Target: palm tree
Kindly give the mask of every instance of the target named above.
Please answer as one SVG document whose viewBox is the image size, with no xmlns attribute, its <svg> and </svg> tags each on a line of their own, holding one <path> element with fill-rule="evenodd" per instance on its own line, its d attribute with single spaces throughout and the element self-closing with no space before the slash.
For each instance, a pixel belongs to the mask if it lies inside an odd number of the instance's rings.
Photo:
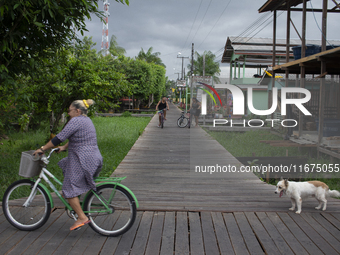
<svg viewBox="0 0 340 255">
<path fill-rule="evenodd" d="M 217 76 L 218 74 L 219 76 L 220 72 L 219 62 L 215 61 L 216 57 L 211 51 L 203 51 L 205 52 L 201 55 L 197 52 L 195 52 L 196 58 L 196 60 L 194 60 L 193 67 L 194 75 L 204 76 L 203 75 L 203 55 L 205 55 L 205 76 L 212 76 L 214 80 L 214 83 L 218 83 L 220 82 Z M 191 70 L 191 63 L 186 67 L 188 67 L 188 71 L 189 70 Z M 190 75 L 190 71 L 188 73 L 188 75 Z"/>
<path fill-rule="evenodd" d="M 153 49 L 153 47 L 150 47 L 146 53 L 145 52 L 142 47 L 141 50 L 138 54 L 136 58 L 136 59 L 143 60 L 149 63 L 155 63 L 155 64 L 163 66 L 164 68 L 166 67 L 159 56 L 162 54 L 159 52 L 152 53 Z"/>
<path fill-rule="evenodd" d="M 126 50 L 122 47 L 119 46 L 116 40 L 117 40 L 117 37 L 114 35 L 112 35 L 110 40 L 109 49 L 110 54 L 115 57 L 122 55 L 124 55 L 126 52 Z M 98 53 L 106 54 L 107 53 L 103 51 L 105 50 L 102 50 Z"/>
</svg>

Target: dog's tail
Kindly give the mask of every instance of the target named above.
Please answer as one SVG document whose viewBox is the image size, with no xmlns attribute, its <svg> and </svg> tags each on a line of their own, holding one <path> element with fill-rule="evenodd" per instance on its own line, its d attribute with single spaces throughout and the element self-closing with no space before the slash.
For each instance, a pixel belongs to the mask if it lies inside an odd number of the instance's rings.
<svg viewBox="0 0 340 255">
<path fill-rule="evenodd" d="M 340 197 L 340 192 L 336 190 L 328 190 L 327 195 L 331 197 Z"/>
</svg>

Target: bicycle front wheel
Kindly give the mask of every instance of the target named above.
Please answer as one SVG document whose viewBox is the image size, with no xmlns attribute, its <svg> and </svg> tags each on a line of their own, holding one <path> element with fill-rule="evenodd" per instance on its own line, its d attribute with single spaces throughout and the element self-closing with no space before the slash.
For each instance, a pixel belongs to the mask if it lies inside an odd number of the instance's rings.
<svg viewBox="0 0 340 255">
<path fill-rule="evenodd" d="M 177 122 L 177 125 L 181 128 L 182 128 L 186 127 L 188 123 L 188 119 L 185 117 L 180 117 Z"/>
<path fill-rule="evenodd" d="M 136 204 L 130 193 L 123 188 L 114 184 L 105 184 L 97 188 L 97 193 L 100 199 L 100 201 L 94 193 L 91 193 L 84 202 L 84 211 L 91 221 L 90 225 L 93 230 L 105 236 L 118 236 L 124 233 L 130 229 L 134 222 L 136 217 Z M 106 208 L 103 203 L 105 203 L 109 209 Z"/>
<path fill-rule="evenodd" d="M 38 185 L 31 202 L 25 205 L 27 198 L 30 194 L 35 183 L 32 181 L 27 179 L 23 179 L 15 182 L 9 186 L 4 195 L 3 200 L 3 211 L 6 218 L 13 226 L 21 230 L 31 231 L 39 228 L 45 224 L 49 217 L 51 212 L 51 202 L 45 190 Z"/>
</svg>

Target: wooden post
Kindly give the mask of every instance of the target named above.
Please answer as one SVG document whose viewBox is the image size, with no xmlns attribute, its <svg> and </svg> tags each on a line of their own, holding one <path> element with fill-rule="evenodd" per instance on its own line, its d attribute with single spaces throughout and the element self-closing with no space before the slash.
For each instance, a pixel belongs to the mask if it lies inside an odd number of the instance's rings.
<svg viewBox="0 0 340 255">
<path fill-rule="evenodd" d="M 306 19 L 307 13 L 306 8 L 307 10 L 307 0 L 303 0 L 303 6 L 302 25 L 302 41 L 301 54 L 301 58 L 303 58 L 305 57 L 306 47 Z M 302 64 L 300 68 L 300 74 L 301 72 L 300 81 L 300 87 L 303 88 L 305 87 L 305 66 Z M 299 112 L 299 124 L 298 136 L 299 138 L 302 134 L 303 124 L 304 119 L 303 116 L 303 114 L 300 110 Z M 299 98 L 301 98 L 301 94 L 300 93 Z"/>
<path fill-rule="evenodd" d="M 323 135 L 324 117 L 325 92 L 325 77 L 320 78 L 320 91 L 319 96 L 320 94 L 319 103 L 319 129 L 318 134 L 317 157 L 319 158 L 320 155 L 319 150 L 320 146 L 322 142 Z M 327 5 L 328 1 L 327 0 L 323 0 L 322 24 L 322 46 L 321 50 L 324 51 L 326 50 L 326 46 L 327 18 Z M 320 73 L 322 74 L 326 72 L 326 61 L 323 59 L 321 59 L 321 71 Z"/>
<path fill-rule="evenodd" d="M 275 73 L 274 69 L 273 69 L 276 64 L 276 35 L 277 17 L 277 12 L 278 11 L 274 10 L 273 17 L 273 49 L 272 66 L 272 87 L 271 94 L 268 90 L 268 97 L 269 97 L 268 101 L 268 105 L 269 107 L 271 106 L 273 102 L 272 101 L 272 93 L 273 89 L 275 86 Z M 272 112 L 271 117 L 273 119 L 274 119 L 274 115 Z M 271 129 L 273 129 L 272 127 Z"/>
<path fill-rule="evenodd" d="M 232 82 L 232 78 L 233 76 L 231 75 L 233 74 L 232 70 L 233 72 L 232 67 L 233 63 L 231 61 L 230 63 L 230 75 L 229 84 L 233 83 Z"/>
<path fill-rule="evenodd" d="M 290 1 L 288 0 L 287 5 L 287 20 L 286 37 L 286 62 L 287 64 L 290 60 L 289 61 L 290 53 L 290 20 L 291 18 Z M 285 71 L 285 86 L 288 87 L 289 83 L 289 71 L 287 68 Z"/>
</svg>

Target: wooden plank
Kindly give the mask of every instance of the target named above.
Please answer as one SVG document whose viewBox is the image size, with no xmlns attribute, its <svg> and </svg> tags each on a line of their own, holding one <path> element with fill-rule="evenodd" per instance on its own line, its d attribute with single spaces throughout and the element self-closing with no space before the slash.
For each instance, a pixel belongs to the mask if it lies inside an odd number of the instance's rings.
<svg viewBox="0 0 340 255">
<path fill-rule="evenodd" d="M 321 215 L 325 218 L 338 229 L 340 230 L 340 222 L 338 220 L 328 213 L 321 213 Z"/>
<path fill-rule="evenodd" d="M 93 232 L 92 238 L 87 242 L 87 246 L 84 242 L 84 246 L 86 246 L 86 248 L 83 254 L 83 255 L 87 255 L 98 254 L 101 250 L 105 242 L 107 241 L 108 237 L 101 235 L 97 233 L 91 228 L 91 232 Z M 107 223 L 107 226 L 112 226 L 112 219 L 114 219 L 114 223 L 118 217 L 119 216 L 114 214 L 112 215 L 108 215 L 108 217 L 99 216 L 100 219 L 96 219 L 96 223 L 100 226 L 105 226 Z M 87 233 L 90 229 L 90 227 L 87 231 Z M 78 243 L 82 243 L 79 240 Z"/>
<path fill-rule="evenodd" d="M 0 245 L 13 235 L 13 234 L 17 233 L 18 229 L 17 229 L 13 226 L 6 220 L 0 224 Z"/>
<path fill-rule="evenodd" d="M 38 254 L 49 242 L 60 229 L 65 229 L 69 231 L 69 227 L 73 224 L 73 220 L 72 220 L 68 217 L 66 213 L 64 213 L 54 222 L 53 222 L 51 226 L 45 231 L 43 235 L 42 235 L 21 254 L 25 254 L 29 255 L 34 254 Z M 61 244 L 61 240 L 57 240 L 60 242 Z M 55 247 L 54 251 L 57 247 Z M 65 237 L 66 235 L 62 236 Z"/>
<path fill-rule="evenodd" d="M 230 238 L 232 244 L 235 252 L 235 254 L 246 255 L 244 254 L 249 254 L 249 252 L 246 246 L 245 242 L 239 229 L 235 219 L 232 213 L 223 213 L 223 215 L 227 228 Z"/>
<path fill-rule="evenodd" d="M 295 254 L 305 254 L 307 255 L 308 253 L 288 228 L 285 224 L 276 213 L 272 212 L 267 212 L 266 214 L 278 231 Z"/>
<path fill-rule="evenodd" d="M 130 251 L 138 229 L 143 212 L 137 212 L 136 218 L 135 222 L 129 231 L 126 232 L 121 238 L 116 250 L 114 254 L 118 254 L 116 255 L 123 254 L 129 254 Z"/>
<path fill-rule="evenodd" d="M 204 246 L 206 254 L 219 254 L 219 251 L 215 234 L 212 221 L 211 214 L 210 212 L 203 212 L 201 213 L 201 217 L 203 236 Z"/>
<path fill-rule="evenodd" d="M 339 212 L 335 212 L 330 214 L 340 222 L 340 213 Z"/>
<path fill-rule="evenodd" d="M 175 255 L 178 255 L 189 254 L 189 240 L 187 212 L 177 212 L 176 215 L 176 228 L 175 247 Z"/>
<path fill-rule="evenodd" d="M 112 238 L 107 238 L 106 241 L 101 249 L 101 253 L 104 254 L 109 254 L 114 253 L 122 236 L 121 234 L 120 236 Z M 126 222 L 129 216 L 127 213 L 121 213 L 117 216 L 118 218 L 118 219 L 116 223 L 119 227 L 120 226 L 125 222 Z M 135 222 L 134 225 L 136 224 Z"/>
<path fill-rule="evenodd" d="M 173 255 L 174 248 L 175 224 L 175 212 L 166 212 L 165 217 L 163 231 L 162 238 L 161 251 L 160 255 Z"/>
<path fill-rule="evenodd" d="M 327 241 L 336 251 L 340 251 L 340 242 L 327 231 L 325 227 L 320 224 L 312 217 L 311 213 L 304 213 L 300 215 L 304 218 L 304 219 L 319 235 L 323 237 L 323 239 Z M 340 234 L 340 232 L 337 233 Z"/>
<path fill-rule="evenodd" d="M 237 222 L 237 224 L 239 228 L 247 246 L 250 253 L 251 254 L 263 254 L 263 250 L 256 237 L 243 212 L 237 212 L 233 214 Z"/>
<path fill-rule="evenodd" d="M 251 212 L 246 212 L 245 214 L 255 234 L 266 254 L 279 254 L 280 252 L 278 248 L 276 247 L 275 243 L 269 235 L 255 214 Z"/>
<path fill-rule="evenodd" d="M 8 252 L 9 251 L 15 247 L 28 233 L 29 232 L 23 231 L 18 231 L 13 235 L 12 235 L 5 241 L 0 245 L 0 251 L 4 253 Z"/>
<path fill-rule="evenodd" d="M 257 212 L 256 214 L 259 220 L 263 226 L 266 230 L 269 236 L 273 241 L 281 254 L 285 254 L 286 255 L 290 254 L 294 254 L 293 252 L 273 224 L 268 217 L 264 212 Z"/>
<path fill-rule="evenodd" d="M 65 239 L 68 235 L 72 234 L 75 235 L 77 231 L 81 232 L 76 234 L 78 239 L 77 241 L 68 254 L 72 255 L 73 254 L 77 254 L 77 252 L 83 254 L 87 248 L 92 239 L 95 235 L 95 232 L 88 226 L 90 225 L 86 225 L 75 231 L 70 231 L 69 229 L 74 223 L 74 219 L 72 219 L 68 217 L 68 221 L 67 222 L 63 227 L 58 229 L 59 230 L 55 231 L 54 235 L 44 246 L 39 252 L 38 254 L 46 255 L 53 254 L 54 252 Z M 66 212 L 63 214 L 66 214 L 67 216 Z"/>
<path fill-rule="evenodd" d="M 296 238 L 304 247 L 309 253 L 310 254 L 322 254 L 322 252 L 313 242 L 299 227 L 288 214 L 289 213 L 278 213 L 279 216 L 284 223 L 290 230 Z"/>
<path fill-rule="evenodd" d="M 321 251 L 326 254 L 338 254 L 326 241 L 323 237 L 319 234 L 304 220 L 302 216 L 294 213 L 289 213 L 289 215 L 301 229 L 314 243 L 314 244 L 318 246 Z"/>
<path fill-rule="evenodd" d="M 79 237 L 78 241 L 75 244 L 69 252 L 68 255 L 72 255 L 83 254 L 88 250 L 86 249 L 91 249 L 91 242 L 97 237 L 99 237 L 103 239 L 106 239 L 106 237 L 102 236 L 100 236 L 95 232 L 88 226 L 86 226 L 84 230 Z M 63 236 L 67 235 L 66 233 L 66 229 L 63 229 L 59 234 L 58 232 L 58 236 Z M 41 255 L 43 255 L 47 253 L 46 249 L 45 248 L 44 253 L 41 253 Z M 47 244 L 51 245 L 51 241 Z M 61 242 L 63 242 L 58 240 L 60 244 Z M 81 230 L 80 228 L 79 232 Z M 84 228 L 83 226 L 82 229 Z"/>
<path fill-rule="evenodd" d="M 221 254 L 226 254 L 231 255 L 235 254 L 230 241 L 230 238 L 221 213 L 213 212 L 211 214 L 212 216 L 215 232 L 217 238 L 219 249 Z"/>
<path fill-rule="evenodd" d="M 151 225 L 153 218 L 153 214 L 155 213 L 148 211 L 150 212 L 144 212 L 134 241 L 130 254 L 135 255 L 144 254 L 146 247 L 147 241 L 149 236 Z"/>
<path fill-rule="evenodd" d="M 62 234 L 64 234 L 65 239 L 60 241 L 60 245 L 57 247 L 53 254 L 60 255 L 69 254 L 69 253 L 76 245 L 83 237 L 82 236 L 85 231 L 92 231 L 88 226 L 87 227 L 83 227 L 80 229 L 76 231 L 72 231 L 68 233 L 67 232 L 67 228 L 64 229 Z"/>
<path fill-rule="evenodd" d="M 339 242 L 340 240 L 339 229 L 338 229 L 332 224 L 324 218 L 321 214 L 317 213 L 312 213 L 314 214 L 309 214 L 329 232 L 331 233 L 333 237 L 335 237 Z"/>
<path fill-rule="evenodd" d="M 188 215 L 189 215 L 190 233 L 190 252 L 191 254 L 204 255 L 203 237 L 202 228 L 200 217 L 199 213 L 189 212 Z"/>
<path fill-rule="evenodd" d="M 45 225 L 38 229 L 30 232 L 18 243 L 6 254 L 12 254 L 17 255 L 15 254 L 20 254 L 24 251 L 42 235 L 43 235 L 46 230 L 55 222 L 57 218 L 59 218 L 64 211 L 62 210 L 56 210 L 51 214 L 49 219 L 48 220 L 45 224 Z M 5 250 L 0 249 L 3 251 Z"/>
<path fill-rule="evenodd" d="M 165 213 L 163 212 L 155 212 L 153 216 L 152 226 L 149 237 L 146 250 L 145 255 L 158 255 L 160 252 L 162 232 L 163 232 L 163 228 Z"/>
</svg>

